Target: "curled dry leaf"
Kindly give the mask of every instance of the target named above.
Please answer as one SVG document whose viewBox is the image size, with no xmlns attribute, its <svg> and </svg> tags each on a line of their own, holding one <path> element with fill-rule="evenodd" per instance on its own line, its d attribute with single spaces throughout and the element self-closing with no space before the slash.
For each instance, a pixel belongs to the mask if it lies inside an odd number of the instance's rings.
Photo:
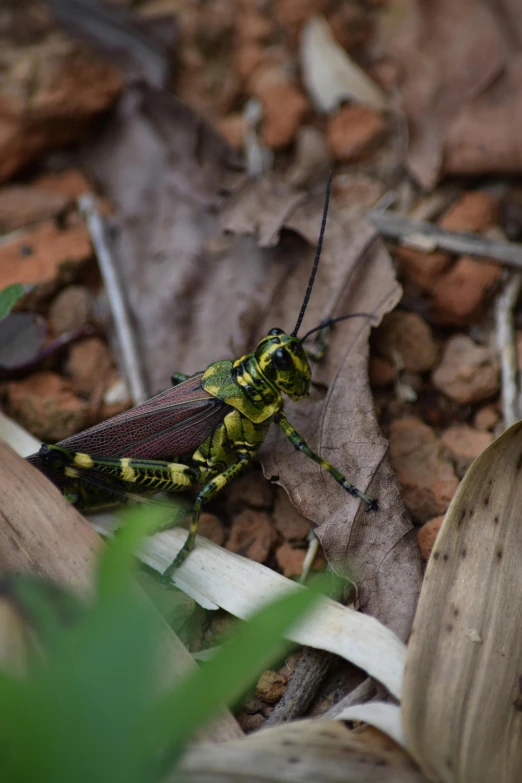
<svg viewBox="0 0 522 783">
<path fill-rule="evenodd" d="M 349 731 L 341 721 L 308 721 L 263 730 L 238 742 L 234 741 L 211 747 L 207 745 L 189 750 L 182 760 L 178 771 L 187 783 L 227 783 L 231 780 L 248 783 L 300 783 L 305 780 L 327 783 L 361 783 L 368 781 L 375 783 L 426 783 L 426 779 L 403 750 L 392 740 L 375 730 L 369 729 L 362 732 Z"/>
<path fill-rule="evenodd" d="M 404 728 L 410 750 L 429 776 L 444 783 L 505 783 L 520 780 L 522 772 L 522 630 L 518 610 L 522 601 L 522 572 L 520 566 L 522 547 L 521 507 L 522 423 L 518 422 L 487 448 L 468 470 L 451 504 L 439 533 L 428 565 L 408 650 L 403 703 Z"/>
<path fill-rule="evenodd" d="M 216 360 L 241 356 L 274 326 L 292 330 L 306 290 L 321 222 L 324 189 L 309 197 L 292 189 L 274 175 L 241 184 L 233 170 L 234 159 L 226 145 L 189 110 L 171 96 L 143 88 L 128 94 L 110 125 L 88 151 L 88 158 L 105 191 L 118 206 L 116 256 L 132 313 L 151 391 L 167 388 L 173 371 L 197 372 Z M 368 318 L 345 322 L 335 330 L 327 360 L 314 376 L 323 385 L 331 384 L 327 395 L 316 389 L 313 400 L 287 407 L 305 437 L 362 489 L 377 495 L 383 511 L 369 514 L 316 466 L 274 435 L 263 454 L 267 476 L 278 475 L 295 505 L 316 523 L 328 558 L 338 571 L 345 571 L 348 557 L 356 569 L 361 605 L 406 639 L 409 632 L 420 584 L 420 556 L 386 456 L 387 447 L 376 422 L 367 377 Z M 375 323 L 398 302 L 400 295 L 389 258 L 372 229 L 360 221 L 349 222 L 332 208 L 328 221 L 324 251 L 302 333 L 328 316 L 362 311 L 373 315 Z"/>
</svg>

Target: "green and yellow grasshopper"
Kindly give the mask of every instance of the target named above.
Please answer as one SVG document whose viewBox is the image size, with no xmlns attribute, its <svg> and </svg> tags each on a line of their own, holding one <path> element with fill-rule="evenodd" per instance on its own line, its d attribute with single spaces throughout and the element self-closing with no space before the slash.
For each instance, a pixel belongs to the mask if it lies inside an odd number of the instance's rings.
<svg viewBox="0 0 522 783">
<path fill-rule="evenodd" d="M 349 493 L 365 502 L 369 510 L 377 510 L 377 502 L 360 491 L 335 467 L 313 451 L 285 416 L 283 394 L 296 401 L 308 396 L 311 379 L 310 359 L 318 359 L 324 351 L 324 334 L 337 321 L 367 314 L 356 314 L 326 321 L 301 338 L 297 337 L 311 293 L 320 257 L 326 223 L 330 188 L 329 178 L 319 240 L 309 283 L 295 327 L 290 334 L 276 327 L 262 338 L 255 350 L 236 360 L 216 361 L 205 370 L 190 377 L 173 375 L 173 387 L 138 406 L 55 445 L 43 445 L 38 453 L 27 459 L 49 475 L 80 507 L 88 509 L 99 496 L 96 487 L 116 496 L 128 493 L 151 493 L 161 490 L 179 492 L 198 484 L 202 486 L 195 500 L 190 528 L 185 544 L 165 573 L 167 579 L 182 564 L 194 545 L 202 506 L 242 473 L 261 447 L 272 421 L 280 427 L 294 447 L 320 465 Z M 315 355 L 305 349 L 302 343 L 314 332 L 320 332 L 319 352 Z"/>
</svg>

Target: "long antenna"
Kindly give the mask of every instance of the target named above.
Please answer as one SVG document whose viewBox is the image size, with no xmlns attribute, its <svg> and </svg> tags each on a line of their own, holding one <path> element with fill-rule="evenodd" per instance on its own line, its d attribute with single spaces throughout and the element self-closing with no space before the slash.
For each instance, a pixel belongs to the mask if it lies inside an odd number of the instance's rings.
<svg viewBox="0 0 522 783">
<path fill-rule="evenodd" d="M 326 189 L 325 203 L 323 213 L 321 228 L 318 242 L 313 266 L 305 296 L 296 324 L 291 336 L 296 336 L 302 323 L 311 293 L 313 287 L 314 281 L 320 258 L 326 225 L 328 210 L 332 176 L 331 170 L 329 173 Z"/>
<path fill-rule="evenodd" d="M 376 320 L 376 317 L 374 315 L 367 313 L 354 313 L 334 318 L 326 319 L 319 325 L 308 331 L 300 340 L 301 344 L 303 342 L 312 334 L 323 329 L 330 327 L 339 322 L 351 318 L 360 317 L 364 317 L 370 320 Z"/>
</svg>

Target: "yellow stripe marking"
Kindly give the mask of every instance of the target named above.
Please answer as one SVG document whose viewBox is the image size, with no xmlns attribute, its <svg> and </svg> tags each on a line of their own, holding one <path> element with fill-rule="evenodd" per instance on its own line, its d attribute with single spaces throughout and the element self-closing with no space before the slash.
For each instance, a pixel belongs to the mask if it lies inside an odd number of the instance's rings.
<svg viewBox="0 0 522 783">
<path fill-rule="evenodd" d="M 68 466 L 67 465 L 64 469 L 65 476 L 69 478 L 79 478 L 79 471 L 72 467 Z"/>
<path fill-rule="evenodd" d="M 124 481 L 131 482 L 137 481 L 136 471 L 130 466 L 131 458 L 123 458 L 120 460 L 121 470 L 121 477 Z"/>
<path fill-rule="evenodd" d="M 189 487 L 192 483 L 189 477 L 179 470 L 179 464 L 173 463 L 169 463 L 168 467 L 170 476 L 172 483 L 176 484 L 180 486 L 185 486 Z"/>
<path fill-rule="evenodd" d="M 92 457 L 87 454 L 78 452 L 75 455 L 73 460 L 74 464 L 81 468 L 88 469 L 93 467 L 93 461 Z"/>
</svg>

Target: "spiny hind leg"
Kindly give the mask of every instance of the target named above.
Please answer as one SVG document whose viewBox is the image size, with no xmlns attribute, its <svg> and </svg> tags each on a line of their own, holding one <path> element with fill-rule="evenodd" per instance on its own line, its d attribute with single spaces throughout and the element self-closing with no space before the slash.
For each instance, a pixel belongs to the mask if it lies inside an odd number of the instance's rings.
<svg viewBox="0 0 522 783">
<path fill-rule="evenodd" d="M 227 468 L 221 473 L 215 476 L 202 488 L 197 497 L 194 505 L 192 519 L 187 538 L 182 548 L 174 560 L 164 573 L 164 579 L 169 582 L 174 572 L 185 560 L 190 552 L 194 548 L 195 538 L 199 523 L 202 506 L 209 501 L 219 492 L 244 471 L 249 462 L 248 458 L 242 458 Z"/>
<path fill-rule="evenodd" d="M 347 480 L 345 476 L 336 468 L 319 455 L 312 451 L 306 443 L 301 435 L 293 426 L 282 412 L 278 412 L 273 419 L 283 431 L 295 448 L 303 453 L 318 464 L 330 474 L 349 494 L 362 500 L 366 503 L 368 510 L 378 510 L 377 500 L 369 497 L 363 493 Z"/>
<path fill-rule="evenodd" d="M 135 485 L 139 489 L 153 492 L 162 490 L 171 491 L 181 491 L 189 488 L 200 480 L 200 474 L 198 470 L 180 463 L 155 460 L 94 456 L 85 453 L 69 451 L 58 446 L 51 446 L 43 445 L 40 450 L 40 455 L 45 462 L 55 469 L 61 467 L 65 475 L 72 479 L 81 479 L 83 474 L 88 475 L 90 471 L 109 476 L 113 480 Z"/>
</svg>

